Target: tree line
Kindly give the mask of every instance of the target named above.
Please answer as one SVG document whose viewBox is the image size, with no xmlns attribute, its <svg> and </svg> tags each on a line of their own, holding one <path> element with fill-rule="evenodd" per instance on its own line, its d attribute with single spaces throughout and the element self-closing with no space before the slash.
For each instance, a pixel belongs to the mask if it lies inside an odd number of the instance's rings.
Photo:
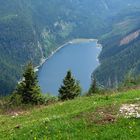
<svg viewBox="0 0 140 140">
<path fill-rule="evenodd" d="M 23 78 L 22 81 L 18 83 L 16 90 L 14 92 L 11 97 L 11 101 L 14 103 L 20 100 L 22 104 L 40 104 L 44 102 L 43 99 L 44 99 L 40 88 L 38 84 L 37 76 L 34 70 L 32 63 L 29 63 L 26 68 L 23 74 Z M 69 70 L 68 70 L 66 75 L 61 86 L 60 87 L 58 91 L 59 92 L 58 97 L 59 100 L 63 101 L 67 100 L 71 100 L 81 95 L 82 89 L 81 91 L 81 87 L 79 83 L 73 76 L 71 71 Z M 96 80 L 94 79 L 89 90 L 89 95 L 93 93 L 97 92 L 96 84 Z"/>
</svg>

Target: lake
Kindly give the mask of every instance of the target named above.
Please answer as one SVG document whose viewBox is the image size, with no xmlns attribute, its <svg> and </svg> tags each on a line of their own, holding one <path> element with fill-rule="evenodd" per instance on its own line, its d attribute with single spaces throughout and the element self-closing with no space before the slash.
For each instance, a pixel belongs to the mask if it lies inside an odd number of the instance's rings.
<svg viewBox="0 0 140 140">
<path fill-rule="evenodd" d="M 47 60 L 45 62 L 40 68 L 38 72 L 38 76 L 39 84 L 43 93 L 50 93 L 50 94 L 55 96 L 58 95 L 58 90 L 68 70 L 71 70 L 73 74 L 74 77 L 79 81 L 81 86 L 82 86 L 83 92 L 89 91 L 87 90 L 89 89 L 91 82 L 91 75 L 92 73 L 97 67 L 99 65 L 98 56 L 101 50 L 101 48 L 97 47 L 97 42 L 95 41 L 84 41 L 86 42 L 72 43 L 74 44 L 69 43 L 59 50 L 52 56 Z"/>
</svg>

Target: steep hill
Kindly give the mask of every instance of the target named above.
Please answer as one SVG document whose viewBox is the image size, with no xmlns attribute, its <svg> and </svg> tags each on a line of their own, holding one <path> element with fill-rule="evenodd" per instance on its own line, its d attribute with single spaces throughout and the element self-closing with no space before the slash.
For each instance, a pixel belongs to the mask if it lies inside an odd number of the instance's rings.
<svg viewBox="0 0 140 140">
<path fill-rule="evenodd" d="M 140 90 L 131 90 L 131 91 L 120 93 L 108 95 L 96 95 L 92 97 L 81 97 L 76 99 L 72 101 L 62 102 L 45 107 L 33 108 L 26 110 L 17 110 L 8 112 L 6 115 L 0 113 L 0 138 L 3 140 L 7 140 L 11 139 L 18 140 L 29 140 L 34 139 L 45 140 L 43 139 L 52 140 L 61 140 L 72 139 L 76 140 L 83 139 L 91 139 L 106 140 L 104 139 L 112 140 L 110 139 L 119 140 L 121 139 L 126 140 L 139 140 L 140 136 L 140 123 L 139 119 L 140 115 Z"/>
<path fill-rule="evenodd" d="M 109 33 L 103 35 L 100 39 L 102 46 L 103 44 L 103 49 L 99 57 L 101 64 L 94 73 L 94 74 L 102 85 L 108 86 L 110 87 L 117 86 L 119 82 L 123 80 L 127 73 L 131 73 L 138 76 L 140 73 L 140 60 L 139 62 L 140 54 L 139 56 L 140 48 L 139 50 L 140 42 L 140 16 L 139 18 L 140 12 L 140 8 L 137 9 L 127 10 L 126 10 L 115 17 L 114 16 L 115 23 L 112 28 L 111 32 L 107 32 Z"/>
</svg>

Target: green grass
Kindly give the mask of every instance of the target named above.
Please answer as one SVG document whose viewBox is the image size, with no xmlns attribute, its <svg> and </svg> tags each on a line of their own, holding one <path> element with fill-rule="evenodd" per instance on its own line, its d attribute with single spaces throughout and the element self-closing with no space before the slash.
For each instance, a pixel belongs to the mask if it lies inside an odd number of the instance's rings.
<svg viewBox="0 0 140 140">
<path fill-rule="evenodd" d="M 81 97 L 74 100 L 62 103 L 58 103 L 44 107 L 36 108 L 27 111 L 17 117 L 13 117 L 9 115 L 0 115 L 0 140 L 59 140 L 140 140 L 140 120 L 135 118 L 126 119 L 120 115 L 118 115 L 120 106 L 125 103 L 133 103 L 140 102 L 139 97 L 140 99 L 140 90 L 132 90 L 123 93 L 119 93 L 106 96 L 107 95 L 96 95 L 92 97 Z M 113 116 L 114 121 L 108 121 L 107 116 Z"/>
</svg>

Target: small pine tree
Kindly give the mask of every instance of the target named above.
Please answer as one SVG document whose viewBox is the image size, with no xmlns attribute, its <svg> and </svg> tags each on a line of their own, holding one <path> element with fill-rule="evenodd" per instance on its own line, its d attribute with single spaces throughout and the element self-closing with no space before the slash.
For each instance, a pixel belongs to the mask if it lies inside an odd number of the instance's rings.
<svg viewBox="0 0 140 140">
<path fill-rule="evenodd" d="M 63 85 L 60 87 L 59 92 L 59 99 L 62 100 L 66 100 L 73 99 L 78 96 L 79 96 L 81 92 L 81 88 L 79 82 L 76 81 L 72 75 L 71 71 L 68 71 L 66 76 L 63 81 Z"/>
<path fill-rule="evenodd" d="M 40 88 L 38 85 L 37 76 L 35 72 L 34 73 L 34 69 L 32 63 L 29 63 L 27 66 L 23 75 L 23 81 L 19 84 L 18 85 L 16 91 L 17 94 L 21 95 L 21 96 L 22 103 L 29 104 L 27 103 L 36 104 L 40 101 L 41 97 L 41 93 Z"/>
<path fill-rule="evenodd" d="M 98 92 L 98 90 L 97 83 L 95 78 L 93 78 L 90 88 L 88 94 L 90 95 Z"/>
</svg>

